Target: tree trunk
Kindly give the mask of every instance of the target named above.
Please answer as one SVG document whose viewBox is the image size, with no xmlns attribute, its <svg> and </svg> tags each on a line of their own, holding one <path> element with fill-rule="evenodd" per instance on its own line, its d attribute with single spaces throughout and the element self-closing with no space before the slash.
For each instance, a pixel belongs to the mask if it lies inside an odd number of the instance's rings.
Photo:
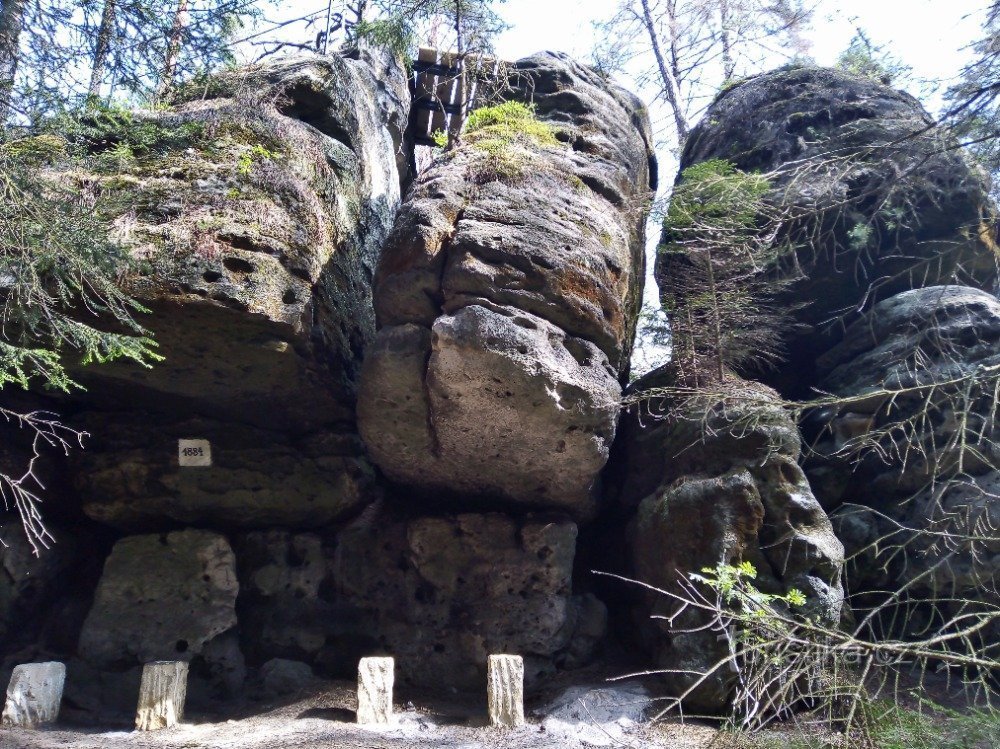
<svg viewBox="0 0 1000 749">
<path fill-rule="evenodd" d="M 158 94 L 160 97 L 171 89 L 175 77 L 178 58 L 182 44 L 184 31 L 187 24 L 189 0 L 179 0 L 170 33 Z"/>
<path fill-rule="evenodd" d="M 733 51 L 732 40 L 730 30 L 730 21 L 729 4 L 728 0 L 720 0 L 720 30 L 722 50 L 722 61 L 724 72 L 724 81 L 731 81 L 735 73 L 735 64 L 733 56 Z"/>
<path fill-rule="evenodd" d="M 95 98 L 99 96 L 101 85 L 103 81 L 106 63 L 112 39 L 116 8 L 116 0 L 105 0 L 101 21 L 98 31 L 88 92 L 89 96 Z"/>
<path fill-rule="evenodd" d="M 20 54 L 19 49 L 20 34 L 24 25 L 27 5 L 27 0 L 0 0 L 0 131 L 4 127 L 9 117 L 12 105 L 14 86 Z"/>
<path fill-rule="evenodd" d="M 454 20 L 454 26 L 456 34 L 456 40 L 458 79 L 455 85 L 459 94 L 457 102 L 450 102 L 459 104 L 459 113 L 451 115 L 447 137 L 449 149 L 456 147 L 461 141 L 461 132 L 466 114 L 467 78 L 465 62 L 466 50 L 462 24 L 463 20 L 461 0 L 455 0 L 454 7 L 455 11 Z"/>
<path fill-rule="evenodd" d="M 667 64 L 663 54 L 658 33 L 653 19 L 648 0 L 640 0 L 643 12 L 643 21 L 650 39 L 652 51 L 662 80 L 664 93 L 672 112 L 678 139 L 678 145 L 682 147 L 689 133 L 689 126 L 682 107 L 677 79 Z"/>
</svg>

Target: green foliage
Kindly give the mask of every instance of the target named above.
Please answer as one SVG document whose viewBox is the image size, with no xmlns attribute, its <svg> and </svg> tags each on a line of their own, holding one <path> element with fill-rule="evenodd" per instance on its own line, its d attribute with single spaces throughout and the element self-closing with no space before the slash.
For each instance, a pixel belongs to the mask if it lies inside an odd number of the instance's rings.
<svg viewBox="0 0 1000 749">
<path fill-rule="evenodd" d="M 803 606 L 806 602 L 804 594 L 794 587 L 782 595 L 765 593 L 759 590 L 750 582 L 757 578 L 757 570 L 751 562 L 743 561 L 737 565 L 721 564 L 714 568 L 703 568 L 700 573 L 690 573 L 690 579 L 705 584 L 720 595 L 728 606 L 738 606 L 742 614 L 757 617 L 767 615 L 769 609 L 780 602 L 791 606 Z"/>
<path fill-rule="evenodd" d="M 36 165 L 49 164 L 67 155 L 67 141 L 59 135 L 43 133 L 39 135 L 22 138 L 0 145 L 0 158 L 7 157 L 25 164 Z"/>
<path fill-rule="evenodd" d="M 116 106 L 100 106 L 62 116 L 46 124 L 45 128 L 47 133 L 58 133 L 68 141 L 70 151 L 77 156 L 104 154 L 107 165 L 126 165 L 136 158 L 152 154 L 161 154 L 197 143 L 205 136 L 204 124 L 200 122 L 178 122 L 170 125 L 157 120 L 145 118 L 129 110 Z"/>
<path fill-rule="evenodd" d="M 871 224 L 859 222 L 852 227 L 847 233 L 848 245 L 851 250 L 860 251 L 868 247 L 872 241 L 873 235 Z"/>
<path fill-rule="evenodd" d="M 780 355 L 782 325 L 788 314 L 770 303 L 785 282 L 767 273 L 789 249 L 780 238 L 784 218 L 781 211 L 766 200 L 772 186 L 768 176 L 743 172 L 726 160 L 713 159 L 685 168 L 673 193 L 664 221 L 663 241 L 658 251 L 658 272 L 671 281 L 661 287 L 661 300 L 670 315 L 674 358 L 688 386 L 699 387 L 723 381 L 726 369 L 771 363 Z"/>
<path fill-rule="evenodd" d="M 873 744 L 879 749 L 974 749 L 1000 746 L 1000 713 L 983 709 L 973 709 L 963 712 L 952 710 L 923 699 L 918 709 L 909 709 L 892 702 L 878 701 L 867 707 L 867 723 Z"/>
<path fill-rule="evenodd" d="M 729 232 L 733 231 L 748 232 L 753 231 L 762 207 L 763 200 L 772 185 L 765 176 L 739 171 L 731 162 L 720 159 L 711 159 L 688 167 L 682 172 L 681 180 L 672 197 L 665 221 L 665 228 L 669 234 L 682 233 L 695 228 L 709 229 Z"/>
<path fill-rule="evenodd" d="M 5 294 L 5 325 L 0 335 L 0 387 L 13 383 L 25 389 L 35 382 L 65 392 L 76 385 L 65 368 L 65 358 L 73 354 L 81 364 L 103 363 L 126 358 L 147 367 L 161 358 L 146 331 L 136 321 L 133 314 L 147 311 L 118 288 L 117 277 L 130 266 L 128 256 L 107 238 L 107 228 L 101 224 L 93 207 L 72 186 L 45 179 L 30 163 L 35 152 L 30 149 L 28 159 L 0 155 L 0 275 Z"/>
<path fill-rule="evenodd" d="M 908 76 L 912 69 L 886 51 L 882 46 L 873 44 L 865 32 L 858 29 L 847 48 L 839 55 L 836 65 L 839 69 L 857 76 L 871 79 L 884 84 L 897 83 Z"/>
<path fill-rule="evenodd" d="M 412 26 L 403 17 L 398 16 L 371 20 L 363 19 L 356 24 L 354 31 L 356 39 L 377 47 L 381 47 L 389 50 L 399 57 L 403 58 L 409 66 L 412 52 L 416 45 L 416 35 Z"/>
<path fill-rule="evenodd" d="M 443 148 L 448 145 L 448 134 L 443 130 L 439 129 L 430 134 L 435 143 L 438 147 Z"/>
<path fill-rule="evenodd" d="M 537 119 L 533 107 L 516 101 L 508 101 L 497 105 L 477 109 L 470 113 L 466 120 L 463 132 L 463 140 L 485 154 L 487 163 L 484 171 L 493 176 L 512 178 L 521 176 L 530 164 L 530 151 L 537 148 L 558 146 L 559 142 L 551 126 Z"/>
<path fill-rule="evenodd" d="M 252 147 L 242 153 L 239 157 L 237 168 L 239 174 L 246 176 L 250 174 L 255 164 L 263 160 L 274 160 L 279 155 L 260 144 L 254 144 Z"/>
</svg>

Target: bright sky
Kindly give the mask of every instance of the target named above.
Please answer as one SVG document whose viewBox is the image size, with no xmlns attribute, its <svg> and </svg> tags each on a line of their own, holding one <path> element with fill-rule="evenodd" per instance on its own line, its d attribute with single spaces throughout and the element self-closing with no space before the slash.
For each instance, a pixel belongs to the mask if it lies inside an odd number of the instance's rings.
<svg viewBox="0 0 1000 749">
<path fill-rule="evenodd" d="M 927 79 L 951 78 L 958 72 L 965 58 L 964 47 L 980 33 L 984 9 L 989 0 L 817 0 L 817 10 L 810 38 L 812 45 L 812 56 L 821 64 L 832 64 L 849 43 L 856 26 L 860 26 L 876 44 L 881 44 L 913 68 L 916 77 Z M 587 59 L 594 44 L 593 22 L 608 17 L 615 6 L 615 0 L 507 0 L 500 8 L 511 27 L 498 42 L 499 52 L 509 60 L 543 50 L 565 51 L 580 59 Z"/>
</svg>

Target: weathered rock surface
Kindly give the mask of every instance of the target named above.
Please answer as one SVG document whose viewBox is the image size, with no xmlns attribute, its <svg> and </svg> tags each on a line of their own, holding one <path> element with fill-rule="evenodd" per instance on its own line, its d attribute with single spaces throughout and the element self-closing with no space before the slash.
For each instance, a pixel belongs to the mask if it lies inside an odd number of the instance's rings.
<svg viewBox="0 0 1000 749">
<path fill-rule="evenodd" d="M 1000 577 L 1000 548 L 992 531 L 1000 521 L 1000 450 L 997 446 L 994 396 L 1000 364 L 1000 303 L 995 296 L 970 287 L 940 286 L 904 292 L 878 304 L 869 317 L 848 328 L 843 341 L 820 359 L 823 390 L 850 400 L 842 407 L 820 410 L 807 425 L 816 433 L 814 452 L 806 467 L 820 500 L 834 513 L 836 529 L 852 556 L 851 583 L 857 592 L 895 589 L 906 583 L 910 599 L 937 600 L 947 610 L 950 599 L 966 597 L 985 602 L 1000 603 L 996 593 Z M 920 618 L 906 619 L 916 630 L 925 624 Z"/>
<path fill-rule="evenodd" d="M 440 495 L 460 497 L 464 507 L 482 497 L 533 507 L 562 509 L 583 518 L 595 510 L 595 481 L 614 437 L 619 378 L 626 373 L 643 283 L 644 204 L 656 179 L 647 114 L 640 102 L 590 70 L 559 55 L 544 54 L 518 62 L 514 98 L 534 102 L 538 117 L 553 127 L 559 146 L 524 146 L 521 166 L 498 176 L 488 154 L 469 143 L 435 162 L 416 182 L 394 226 L 376 276 L 375 303 L 380 330 L 364 365 L 358 409 L 359 425 L 373 459 L 393 481 Z"/>
<path fill-rule="evenodd" d="M 788 235 L 800 245 L 795 263 L 789 262 L 784 272 L 802 276 L 778 302 L 789 309 L 804 304 L 792 315 L 807 327 L 791 339 L 792 366 L 761 375 L 784 391 L 806 392 L 816 381 L 811 371 L 816 356 L 838 340 L 841 329 L 826 323 L 842 315 L 852 320 L 855 312 L 904 289 L 948 281 L 956 274 L 992 287 L 996 274 L 985 177 L 969 166 L 962 153 L 932 126 L 933 120 L 915 98 L 874 81 L 836 70 L 806 66 L 792 66 L 743 80 L 720 94 L 690 135 L 681 160 L 681 169 L 711 159 L 726 159 L 743 171 L 772 173 L 772 199 L 789 211 Z M 666 263 L 658 263 L 658 281 L 668 283 Z"/>
<path fill-rule="evenodd" d="M 357 435 L 329 432 L 298 436 L 239 423 L 196 418 L 171 421 L 141 412 L 117 413 L 87 412 L 75 417 L 95 433 L 85 450 L 74 455 L 74 480 L 86 514 L 97 521 L 131 532 L 158 530 L 166 523 L 209 524 L 219 527 L 267 528 L 273 526 L 315 528 L 346 518 L 372 500 L 376 493 L 375 477 Z M 205 438 L 211 443 L 212 467 L 181 467 L 178 463 L 178 439 Z"/>
<path fill-rule="evenodd" d="M 233 552 L 224 536 L 199 530 L 186 530 L 169 533 L 127 537 L 116 543 L 108 560 L 91 609 L 83 628 L 78 649 L 80 656 L 100 667 L 124 667 L 156 660 L 188 660 L 203 653 L 207 643 L 236 625 L 235 605 L 238 588 Z"/>
<path fill-rule="evenodd" d="M 370 281 L 399 202 L 399 180 L 389 122 L 406 120 L 405 73 L 380 61 L 380 73 L 401 79 L 378 84 L 366 56 L 356 61 L 333 56 L 291 58 L 223 74 L 182 94 L 192 98 L 160 113 L 138 113 L 135 124 L 108 131 L 106 140 L 91 143 L 93 173 L 86 176 L 101 189 L 104 205 L 121 207 L 121 214 L 108 217 L 140 267 L 126 278 L 127 290 L 154 311 L 145 321 L 154 332 L 165 360 L 149 371 L 127 363 L 81 371 L 97 400 L 103 394 L 116 403 L 127 393 L 131 403 L 156 410 L 176 409 L 277 428 L 308 429 L 351 420 L 351 401 L 362 349 L 375 333 Z M 157 137 L 136 158 L 108 162 L 108 148 L 129 139 L 128 127 L 144 127 Z"/>
<path fill-rule="evenodd" d="M 798 465 L 798 432 L 790 417 L 775 403 L 777 396 L 769 387 L 733 379 L 727 383 L 731 399 L 724 412 L 718 403 L 687 404 L 662 397 L 631 409 L 623 418 L 621 461 L 612 473 L 622 488 L 618 501 L 638 508 L 629 530 L 630 576 L 645 583 L 677 593 L 679 583 L 702 569 L 751 561 L 759 573 L 753 585 L 766 592 L 781 594 L 795 587 L 808 599 L 802 613 L 828 624 L 838 622 L 844 597 L 840 577 L 844 558 L 843 547 Z M 646 592 L 634 615 L 641 642 L 660 668 L 705 672 L 728 654 L 727 645 L 712 631 L 685 631 L 702 625 L 703 612 L 688 610 L 671 623 L 651 616 L 669 616 L 680 607 L 675 599 Z M 734 674 L 722 669 L 699 686 L 687 701 L 692 707 L 714 711 L 726 709 Z M 669 365 L 635 382 L 634 391 L 669 385 L 674 375 Z M 695 677 L 677 674 L 667 677 L 671 691 L 678 695 L 694 683 Z M 702 415 L 709 419 L 703 432 Z"/>
<path fill-rule="evenodd" d="M 260 676 L 261 686 L 265 694 L 271 697 L 278 697 L 301 693 L 311 685 L 315 677 L 312 669 L 307 663 L 279 658 L 274 658 L 264 663 L 260 670 Z"/>
<path fill-rule="evenodd" d="M 377 514 L 363 518 L 339 536 L 333 575 L 342 601 L 352 604 L 357 628 L 373 637 L 370 647 L 395 655 L 398 679 L 408 683 L 435 688 L 483 689 L 488 655 L 502 651 L 523 654 L 528 685 L 558 665 L 573 666 L 583 662 L 603 634 L 605 610 L 597 598 L 573 596 L 571 587 L 577 528 L 573 522 L 556 518 L 516 519 L 497 513 L 407 519 Z"/>
<path fill-rule="evenodd" d="M 19 520 L 13 519 L 0 525 L 0 641 L 11 642 L 17 639 L 26 627 L 38 626 L 33 617 L 46 607 L 63 588 L 64 578 L 74 562 L 76 549 L 72 535 L 52 527 L 58 541 L 40 555 L 35 556 Z"/>
<path fill-rule="evenodd" d="M 260 663 L 275 657 L 320 664 L 340 675 L 350 674 L 356 665 L 351 659 L 356 650 L 349 635 L 353 628 L 347 612 L 333 600 L 332 560 L 335 541 L 325 542 L 318 534 L 295 534 L 285 531 L 251 532 L 236 541 L 240 586 L 238 610 L 243 648 L 250 660 Z"/>
</svg>

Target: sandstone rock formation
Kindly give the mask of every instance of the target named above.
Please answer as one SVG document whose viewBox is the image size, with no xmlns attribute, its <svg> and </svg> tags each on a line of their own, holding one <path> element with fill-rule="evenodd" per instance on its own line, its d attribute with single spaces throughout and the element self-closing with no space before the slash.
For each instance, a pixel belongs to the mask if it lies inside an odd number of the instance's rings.
<svg viewBox="0 0 1000 749">
<path fill-rule="evenodd" d="M 823 390 L 849 400 L 843 405 L 818 411 L 809 425 L 816 434 L 814 454 L 806 465 L 809 476 L 826 506 L 837 511 L 834 517 L 838 533 L 854 558 L 851 573 L 856 591 L 892 590 L 906 583 L 908 600 L 940 600 L 941 608 L 957 610 L 963 597 L 997 605 L 998 545 L 992 530 L 1000 521 L 1000 451 L 996 443 L 995 392 L 1000 366 L 1000 301 L 991 294 L 964 286 L 937 286 L 901 293 L 877 305 L 870 316 L 847 329 L 843 342 L 820 358 Z M 908 622 L 914 629 L 923 626 L 922 620 Z"/>
<path fill-rule="evenodd" d="M 202 88 L 186 91 L 191 100 L 161 113 L 136 114 L 135 122 L 92 146 L 95 180 L 109 205 L 121 205 L 122 214 L 111 218 L 125 245 L 142 264 L 128 279 L 128 289 L 154 312 L 146 320 L 156 336 L 166 361 L 147 371 L 123 364 L 86 370 L 88 383 L 112 382 L 118 399 L 127 393 L 133 406 L 151 404 L 158 409 L 178 407 L 270 427 L 327 424 L 350 419 L 349 402 L 361 349 L 374 333 L 370 281 L 400 198 L 394 147 L 387 120 L 401 120 L 409 101 L 395 100 L 392 111 L 382 112 L 372 71 L 363 60 L 304 56 L 219 75 Z M 101 172 L 105 148 L 128 139 L 128 127 L 143 127 L 158 138 L 142 152 Z"/>
<path fill-rule="evenodd" d="M 158 530 L 167 522 L 234 528 L 266 528 L 274 526 L 314 528 L 348 517 L 377 496 L 376 478 L 356 434 L 321 431 L 300 436 L 286 432 L 203 418 L 169 420 L 147 412 L 115 413 L 89 411 L 75 417 L 94 433 L 85 450 L 75 457 L 74 481 L 82 499 L 84 512 L 96 521 L 130 532 Z M 212 455 L 212 468 L 189 468 L 178 466 L 178 440 L 193 437 L 210 440 Z"/>
<path fill-rule="evenodd" d="M 354 393 L 363 350 L 375 333 L 371 278 L 400 201 L 399 163 L 408 166 L 411 155 L 403 145 L 409 102 L 406 74 L 392 59 L 366 52 L 354 59 L 310 57 L 287 59 L 219 75 L 198 87 L 185 87 L 169 109 L 85 123 L 86 171 L 51 176 L 75 181 L 99 196 L 98 208 L 135 263 L 124 271 L 123 286 L 152 313 L 139 316 L 155 336 L 164 360 L 148 370 L 130 363 L 81 368 L 77 374 L 88 390 L 59 409 L 100 438 L 76 459 L 76 487 L 91 518 L 131 532 L 162 529 L 164 523 L 213 523 L 220 526 L 323 525 L 353 513 L 368 501 L 373 477 L 355 433 Z M 219 460 L 210 473 L 178 468 L 176 438 L 211 438 Z"/>
<path fill-rule="evenodd" d="M 621 491 L 616 499 L 627 507 L 638 507 L 628 532 L 629 575 L 636 580 L 678 594 L 690 574 L 749 561 L 759 572 L 753 584 L 764 592 L 782 594 L 794 587 L 807 596 L 802 613 L 820 623 L 835 624 L 839 620 L 844 597 L 840 576 L 844 558 L 843 547 L 798 465 L 799 437 L 794 423 L 776 402 L 778 396 L 767 387 L 734 378 L 726 383 L 727 400 L 687 402 L 679 397 L 659 396 L 633 407 L 624 415 L 618 464 L 612 467 Z M 679 695 L 728 654 L 727 644 L 712 631 L 698 628 L 706 623 L 704 612 L 690 608 L 671 622 L 650 617 L 668 616 L 682 609 L 678 600 L 647 591 L 635 613 L 635 625 L 641 642 L 658 667 L 682 671 L 665 677 L 671 692 Z M 721 669 L 697 687 L 686 702 L 697 710 L 725 711 L 733 685 L 731 669 Z M 675 374 L 669 365 L 635 382 L 633 392 L 672 385 Z"/>
<path fill-rule="evenodd" d="M 523 139 L 496 152 L 477 147 L 473 132 L 462 147 L 435 162 L 418 180 L 403 207 L 379 265 L 374 288 L 379 333 L 365 360 L 359 403 L 359 426 L 373 459 L 391 480 L 438 496 L 453 496 L 462 507 L 490 498 L 516 506 L 566 510 L 579 519 L 594 515 L 596 480 L 614 437 L 620 379 L 627 371 L 643 281 L 644 205 L 656 180 L 647 115 L 639 101 L 585 67 L 559 55 L 544 54 L 514 64 L 512 99 L 534 103 L 536 116 L 552 130 L 550 141 Z"/>
<path fill-rule="evenodd" d="M 481 689 L 485 681 L 488 655 L 504 651 L 524 655 L 526 680 L 530 684 L 560 665 L 582 664 L 604 632 L 606 610 L 594 596 L 573 596 L 572 584 L 577 528 L 571 521 L 542 517 L 519 520 L 497 513 L 467 514 L 410 518 L 379 515 L 362 518 L 339 537 L 333 575 L 341 599 L 353 606 L 359 631 L 371 633 L 374 648 L 395 655 L 398 678 L 403 682 L 432 687 L 445 684 L 464 689 Z"/>
<path fill-rule="evenodd" d="M 225 537 L 197 529 L 169 533 L 127 537 L 117 543 L 108 559 L 90 611 L 80 636 L 79 653 L 97 666 L 126 667 L 156 660 L 187 660 L 202 654 L 208 642 L 236 625 L 235 605 L 238 588 L 233 552 Z"/>
<path fill-rule="evenodd" d="M 786 209 L 789 217 L 783 233 L 797 245 L 796 257 L 780 264 L 783 272 L 799 279 L 778 302 L 788 310 L 803 304 L 792 316 L 807 327 L 792 337 L 789 347 L 793 366 L 760 375 L 783 391 L 803 395 L 817 382 L 811 371 L 816 356 L 837 341 L 841 329 L 828 323 L 837 318 L 853 319 L 856 312 L 905 289 L 935 283 L 948 283 L 954 277 L 989 285 L 996 273 L 985 176 L 968 165 L 962 151 L 931 125 L 933 120 L 914 97 L 875 81 L 833 69 L 794 65 L 741 81 L 719 94 L 686 142 L 680 169 L 712 159 L 726 159 L 742 171 L 767 173 L 772 183 L 771 199 Z M 666 267 L 661 262 L 657 280 L 665 282 Z"/>
<path fill-rule="evenodd" d="M 0 640 L 10 642 L 19 640 L 24 628 L 35 624 L 34 616 L 44 609 L 63 588 L 63 580 L 74 561 L 75 546 L 71 534 L 57 532 L 58 542 L 40 556 L 35 556 L 19 520 L 12 520 L 0 525 Z"/>
</svg>

